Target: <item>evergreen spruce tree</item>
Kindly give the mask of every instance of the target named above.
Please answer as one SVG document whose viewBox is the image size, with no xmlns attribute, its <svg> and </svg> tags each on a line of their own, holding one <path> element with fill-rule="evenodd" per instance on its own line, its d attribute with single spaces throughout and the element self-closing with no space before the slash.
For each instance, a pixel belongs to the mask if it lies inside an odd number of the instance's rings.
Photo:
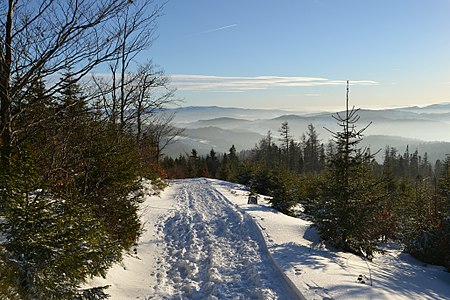
<svg viewBox="0 0 450 300">
<path fill-rule="evenodd" d="M 273 140 L 272 132 L 269 130 L 264 138 L 260 140 L 253 154 L 255 160 L 259 162 L 259 163 L 266 168 L 271 169 L 278 165 L 280 160 L 278 148 L 275 144 Z"/>
<path fill-rule="evenodd" d="M 224 180 L 235 182 L 237 181 L 238 177 L 238 172 L 239 160 L 237 154 L 236 149 L 234 145 L 233 144 L 230 148 L 228 153 L 224 153 L 221 163 L 220 174 L 220 178 Z"/>
<path fill-rule="evenodd" d="M 79 285 L 89 276 L 103 275 L 111 264 L 121 260 L 121 250 L 131 248 L 142 230 L 138 215 L 138 198 L 130 196 L 138 187 L 137 145 L 133 136 L 105 123 L 86 110 L 84 100 L 78 86 L 69 80 L 61 91 L 59 107 L 38 98 L 45 94 L 44 85 L 37 85 L 36 91 L 28 94 L 33 104 L 28 111 L 30 117 L 45 116 L 45 123 L 32 122 L 29 131 L 24 131 L 20 149 L 11 152 L 11 166 L 8 176 L 3 178 L 7 188 L 1 190 L 2 198 L 10 200 L 0 206 L 0 231 L 5 240 L 0 247 L 0 297 L 6 294 L 8 298 L 35 299 L 71 299 L 79 294 Z M 8 272 L 2 267 L 7 266 Z"/>
<path fill-rule="evenodd" d="M 442 165 L 438 184 L 436 197 L 431 197 L 432 193 L 426 191 L 421 193 L 419 185 L 415 194 L 420 193 L 420 198 L 416 195 L 416 207 L 412 206 L 412 211 L 409 216 L 408 223 L 409 227 L 405 229 L 404 238 L 406 251 L 410 253 L 414 256 L 426 262 L 434 264 L 445 265 L 450 271 L 450 173 L 450 157 L 449 155 Z"/>
<path fill-rule="evenodd" d="M 287 120 L 281 124 L 281 128 L 278 130 L 280 134 L 280 136 L 279 140 L 281 143 L 281 151 L 283 159 L 283 162 L 287 168 L 288 169 L 290 169 L 290 142 L 292 138 L 290 131 L 290 128 Z"/>
<path fill-rule="evenodd" d="M 232 145 L 229 150 L 227 163 L 226 167 L 228 170 L 228 175 L 227 180 L 234 182 L 238 181 L 237 180 L 238 170 L 239 160 L 238 158 L 236 149 L 234 145 Z"/>
<path fill-rule="evenodd" d="M 0 247 L 0 260 L 8 269 L 0 269 L 0 286 L 7 286 L 8 294 L 21 299 L 72 299 L 79 291 L 79 286 L 87 277 L 92 276 L 104 275 L 113 262 L 119 261 L 121 257 L 120 249 L 114 239 L 110 238 L 103 225 L 91 212 L 89 207 L 73 198 L 69 197 L 56 197 L 39 175 L 32 160 L 22 154 L 19 158 L 13 156 L 14 162 L 12 171 L 13 176 L 8 178 L 10 189 L 1 191 L 8 194 L 9 202 L 2 206 L 2 216 L 3 220 L 0 225 L 0 231 L 4 235 L 5 241 Z M 0 296 L 4 292 L 0 290 Z"/>
<path fill-rule="evenodd" d="M 338 132 L 332 132 L 336 146 L 336 152 L 330 156 L 323 194 L 316 208 L 315 222 L 323 239 L 329 242 L 336 247 L 359 254 L 372 259 L 379 236 L 371 236 L 374 225 L 374 217 L 377 211 L 378 200 L 380 196 L 377 182 L 372 178 L 370 163 L 372 156 L 367 154 L 365 150 L 358 147 L 364 131 L 370 124 L 359 130 L 355 126 L 359 120 L 358 109 L 348 109 L 348 95 L 349 89 L 347 81 L 346 111 L 344 115 L 338 114 L 334 117 L 342 130 Z"/>
<path fill-rule="evenodd" d="M 198 153 L 196 149 L 192 149 L 188 160 L 188 164 L 187 167 L 188 167 L 187 171 L 188 177 L 196 177 L 198 176 L 199 166 L 199 160 Z"/>
<path fill-rule="evenodd" d="M 216 178 L 217 174 L 219 169 L 220 163 L 217 156 L 215 151 L 213 150 L 215 149 L 211 149 L 209 154 L 206 158 L 206 161 L 208 172 L 211 176 L 212 178 Z"/>
<path fill-rule="evenodd" d="M 309 173 L 314 172 L 318 172 L 322 170 L 323 166 L 321 160 L 321 148 L 317 132 L 316 133 L 315 127 L 311 124 L 309 124 L 307 134 L 303 135 L 302 139 L 304 158 L 304 171 Z"/>
<path fill-rule="evenodd" d="M 79 84 L 73 77 L 72 73 L 69 70 L 64 73 L 61 79 L 61 87 L 59 100 L 60 104 L 60 109 L 65 116 L 70 119 L 75 120 L 78 116 L 82 116 L 87 109 L 86 106 L 85 98 Z"/>
<path fill-rule="evenodd" d="M 298 144 L 292 139 L 291 138 L 289 145 L 288 162 L 289 170 L 293 172 L 300 170 L 300 165 L 302 162 L 302 155 L 301 150 Z"/>
<path fill-rule="evenodd" d="M 299 183 L 297 175 L 285 169 L 280 169 L 275 172 L 273 180 L 274 179 L 273 190 L 271 190 L 269 195 L 273 197 L 269 201 L 272 207 L 281 212 L 288 215 L 294 215 L 293 209 L 295 205 L 299 203 L 301 193 L 300 193 L 298 185 Z"/>
<path fill-rule="evenodd" d="M 400 215 L 404 213 L 407 209 L 406 204 L 411 197 L 412 197 L 410 193 L 411 190 L 407 180 L 399 175 L 399 161 L 403 158 L 397 155 L 397 149 L 392 147 L 386 146 L 381 176 L 382 184 L 382 190 L 385 196 L 380 201 L 380 207 L 378 215 L 376 216 L 377 228 L 377 233 L 380 237 L 382 241 L 386 241 L 390 239 L 397 239 L 403 221 Z"/>
</svg>

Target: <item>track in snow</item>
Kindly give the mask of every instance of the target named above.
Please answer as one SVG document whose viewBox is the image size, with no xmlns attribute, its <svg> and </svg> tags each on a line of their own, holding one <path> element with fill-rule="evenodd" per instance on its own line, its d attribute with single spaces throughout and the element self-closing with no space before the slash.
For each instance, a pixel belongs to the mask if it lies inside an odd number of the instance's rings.
<svg viewBox="0 0 450 300">
<path fill-rule="evenodd" d="M 169 214 L 167 218 L 159 222 L 158 227 L 159 233 L 165 244 L 165 251 L 163 257 L 158 263 L 158 285 L 155 292 L 165 299 L 296 299 L 295 295 L 289 288 L 272 264 L 260 235 L 254 225 L 252 220 L 231 203 L 206 180 L 202 179 L 172 181 L 177 188 L 174 196 L 177 203 L 177 209 Z"/>
</svg>

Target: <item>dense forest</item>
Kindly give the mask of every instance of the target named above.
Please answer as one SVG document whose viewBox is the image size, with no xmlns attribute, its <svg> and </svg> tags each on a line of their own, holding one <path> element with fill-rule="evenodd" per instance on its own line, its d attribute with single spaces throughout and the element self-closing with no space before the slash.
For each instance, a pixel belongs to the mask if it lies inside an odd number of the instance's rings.
<svg viewBox="0 0 450 300">
<path fill-rule="evenodd" d="M 366 126 L 358 130 L 358 110 L 347 106 L 346 114 L 333 115 L 342 130 L 333 133 L 333 139 L 324 144 L 311 123 L 299 140 L 295 139 L 287 121 L 282 123 L 277 134 L 270 132 L 251 150 L 238 153 L 233 144 L 228 153 L 218 154 L 212 148 L 208 155 L 200 158 L 194 148 L 189 155 L 181 155 L 176 158 L 165 157 L 161 164 L 167 178 L 206 177 L 218 178 L 247 185 L 252 192 L 270 196 L 270 203 L 276 209 L 286 214 L 295 215 L 299 213 L 299 203 L 303 213 L 313 221 L 323 239 L 333 246 L 372 259 L 375 252 L 381 252 L 380 243 L 393 240 L 401 242 L 407 252 L 426 262 L 450 267 L 450 156 L 432 163 L 427 159 L 427 153 L 419 154 L 417 150 L 404 149 L 403 153 L 390 146 L 375 151 L 384 151 L 384 160 L 381 164 L 375 160 L 373 149 L 359 147 Z"/>
</svg>

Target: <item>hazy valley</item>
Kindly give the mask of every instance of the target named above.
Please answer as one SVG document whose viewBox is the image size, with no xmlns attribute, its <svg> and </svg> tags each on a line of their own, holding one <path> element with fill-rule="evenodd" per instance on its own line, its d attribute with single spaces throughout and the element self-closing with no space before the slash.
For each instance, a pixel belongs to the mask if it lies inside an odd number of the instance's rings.
<svg viewBox="0 0 450 300">
<path fill-rule="evenodd" d="M 287 121 L 290 127 L 293 139 L 298 142 L 310 123 L 314 125 L 323 143 L 327 143 L 331 136 L 328 130 L 335 131 L 339 128 L 332 116 L 334 112 L 323 112 L 311 113 L 276 110 L 229 108 L 212 106 L 205 107 L 185 107 L 169 110 L 176 113 L 175 122 L 176 126 L 186 128 L 183 135 L 173 144 L 167 147 L 166 154 L 172 156 L 188 153 L 194 148 L 201 154 L 205 154 L 213 148 L 217 152 L 226 152 L 233 144 L 238 151 L 252 149 L 270 130 L 276 139 L 279 135 L 278 131 L 282 122 Z M 427 152 L 430 161 L 445 158 L 446 154 L 450 153 L 450 103 L 443 103 L 422 107 L 411 107 L 377 110 L 369 110 L 363 109 L 359 110 L 360 119 L 358 123 L 361 128 L 372 122 L 365 132 L 365 137 L 361 145 L 369 148 L 374 152 L 384 149 L 386 145 L 397 148 L 401 154 L 409 146 L 410 151 L 418 150 L 420 155 Z M 376 155 L 378 160 L 382 160 L 383 150 Z"/>
</svg>

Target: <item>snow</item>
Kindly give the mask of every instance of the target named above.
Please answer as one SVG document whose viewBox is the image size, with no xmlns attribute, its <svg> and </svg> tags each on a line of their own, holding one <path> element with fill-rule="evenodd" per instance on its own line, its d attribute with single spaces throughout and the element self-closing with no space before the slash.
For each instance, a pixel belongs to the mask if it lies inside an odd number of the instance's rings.
<svg viewBox="0 0 450 300">
<path fill-rule="evenodd" d="M 163 196 L 153 195 L 150 182 L 144 182 L 144 189 L 147 195 L 141 209 L 141 217 L 144 227 L 144 232 L 140 239 L 135 253 L 130 253 L 126 254 L 122 262 L 112 267 L 108 272 L 106 278 L 101 278 L 97 277 L 89 281 L 86 287 L 111 285 L 106 291 L 107 294 L 111 295 L 111 299 L 146 299 L 146 296 L 154 294 L 154 286 L 158 283 L 154 275 L 156 272 L 156 265 L 158 258 L 162 256 L 162 246 L 161 242 L 156 236 L 156 229 L 155 224 L 170 211 L 174 209 L 174 204 L 171 198 L 169 187 Z"/>
<path fill-rule="evenodd" d="M 89 286 L 111 285 L 107 292 L 113 299 L 294 299 L 303 297 L 307 299 L 450 299 L 450 274 L 441 267 L 426 265 L 403 253 L 395 244 L 385 245 L 386 254 L 376 256 L 372 263 L 352 254 L 328 249 L 323 245 L 308 221 L 284 215 L 274 210 L 260 197 L 259 204 L 247 204 L 248 191 L 242 186 L 218 180 L 200 178 L 194 179 L 169 181 L 169 185 L 160 196 L 148 196 L 143 204 L 142 213 L 145 229 L 135 253 L 127 254 L 123 262 L 113 267 L 104 278 L 96 278 L 89 282 Z"/>
<path fill-rule="evenodd" d="M 166 254 L 158 265 L 164 272 L 165 276 L 161 276 L 160 287 L 161 294 L 168 293 L 168 297 L 178 296 L 182 299 L 277 299 L 284 297 L 291 299 L 295 297 L 271 262 L 262 239 L 248 216 L 232 204 L 205 179 L 181 181 L 171 183 L 179 186 L 174 198 L 177 202 L 177 210 L 170 213 L 163 223 L 158 225 L 159 231 L 165 242 Z"/>
</svg>

